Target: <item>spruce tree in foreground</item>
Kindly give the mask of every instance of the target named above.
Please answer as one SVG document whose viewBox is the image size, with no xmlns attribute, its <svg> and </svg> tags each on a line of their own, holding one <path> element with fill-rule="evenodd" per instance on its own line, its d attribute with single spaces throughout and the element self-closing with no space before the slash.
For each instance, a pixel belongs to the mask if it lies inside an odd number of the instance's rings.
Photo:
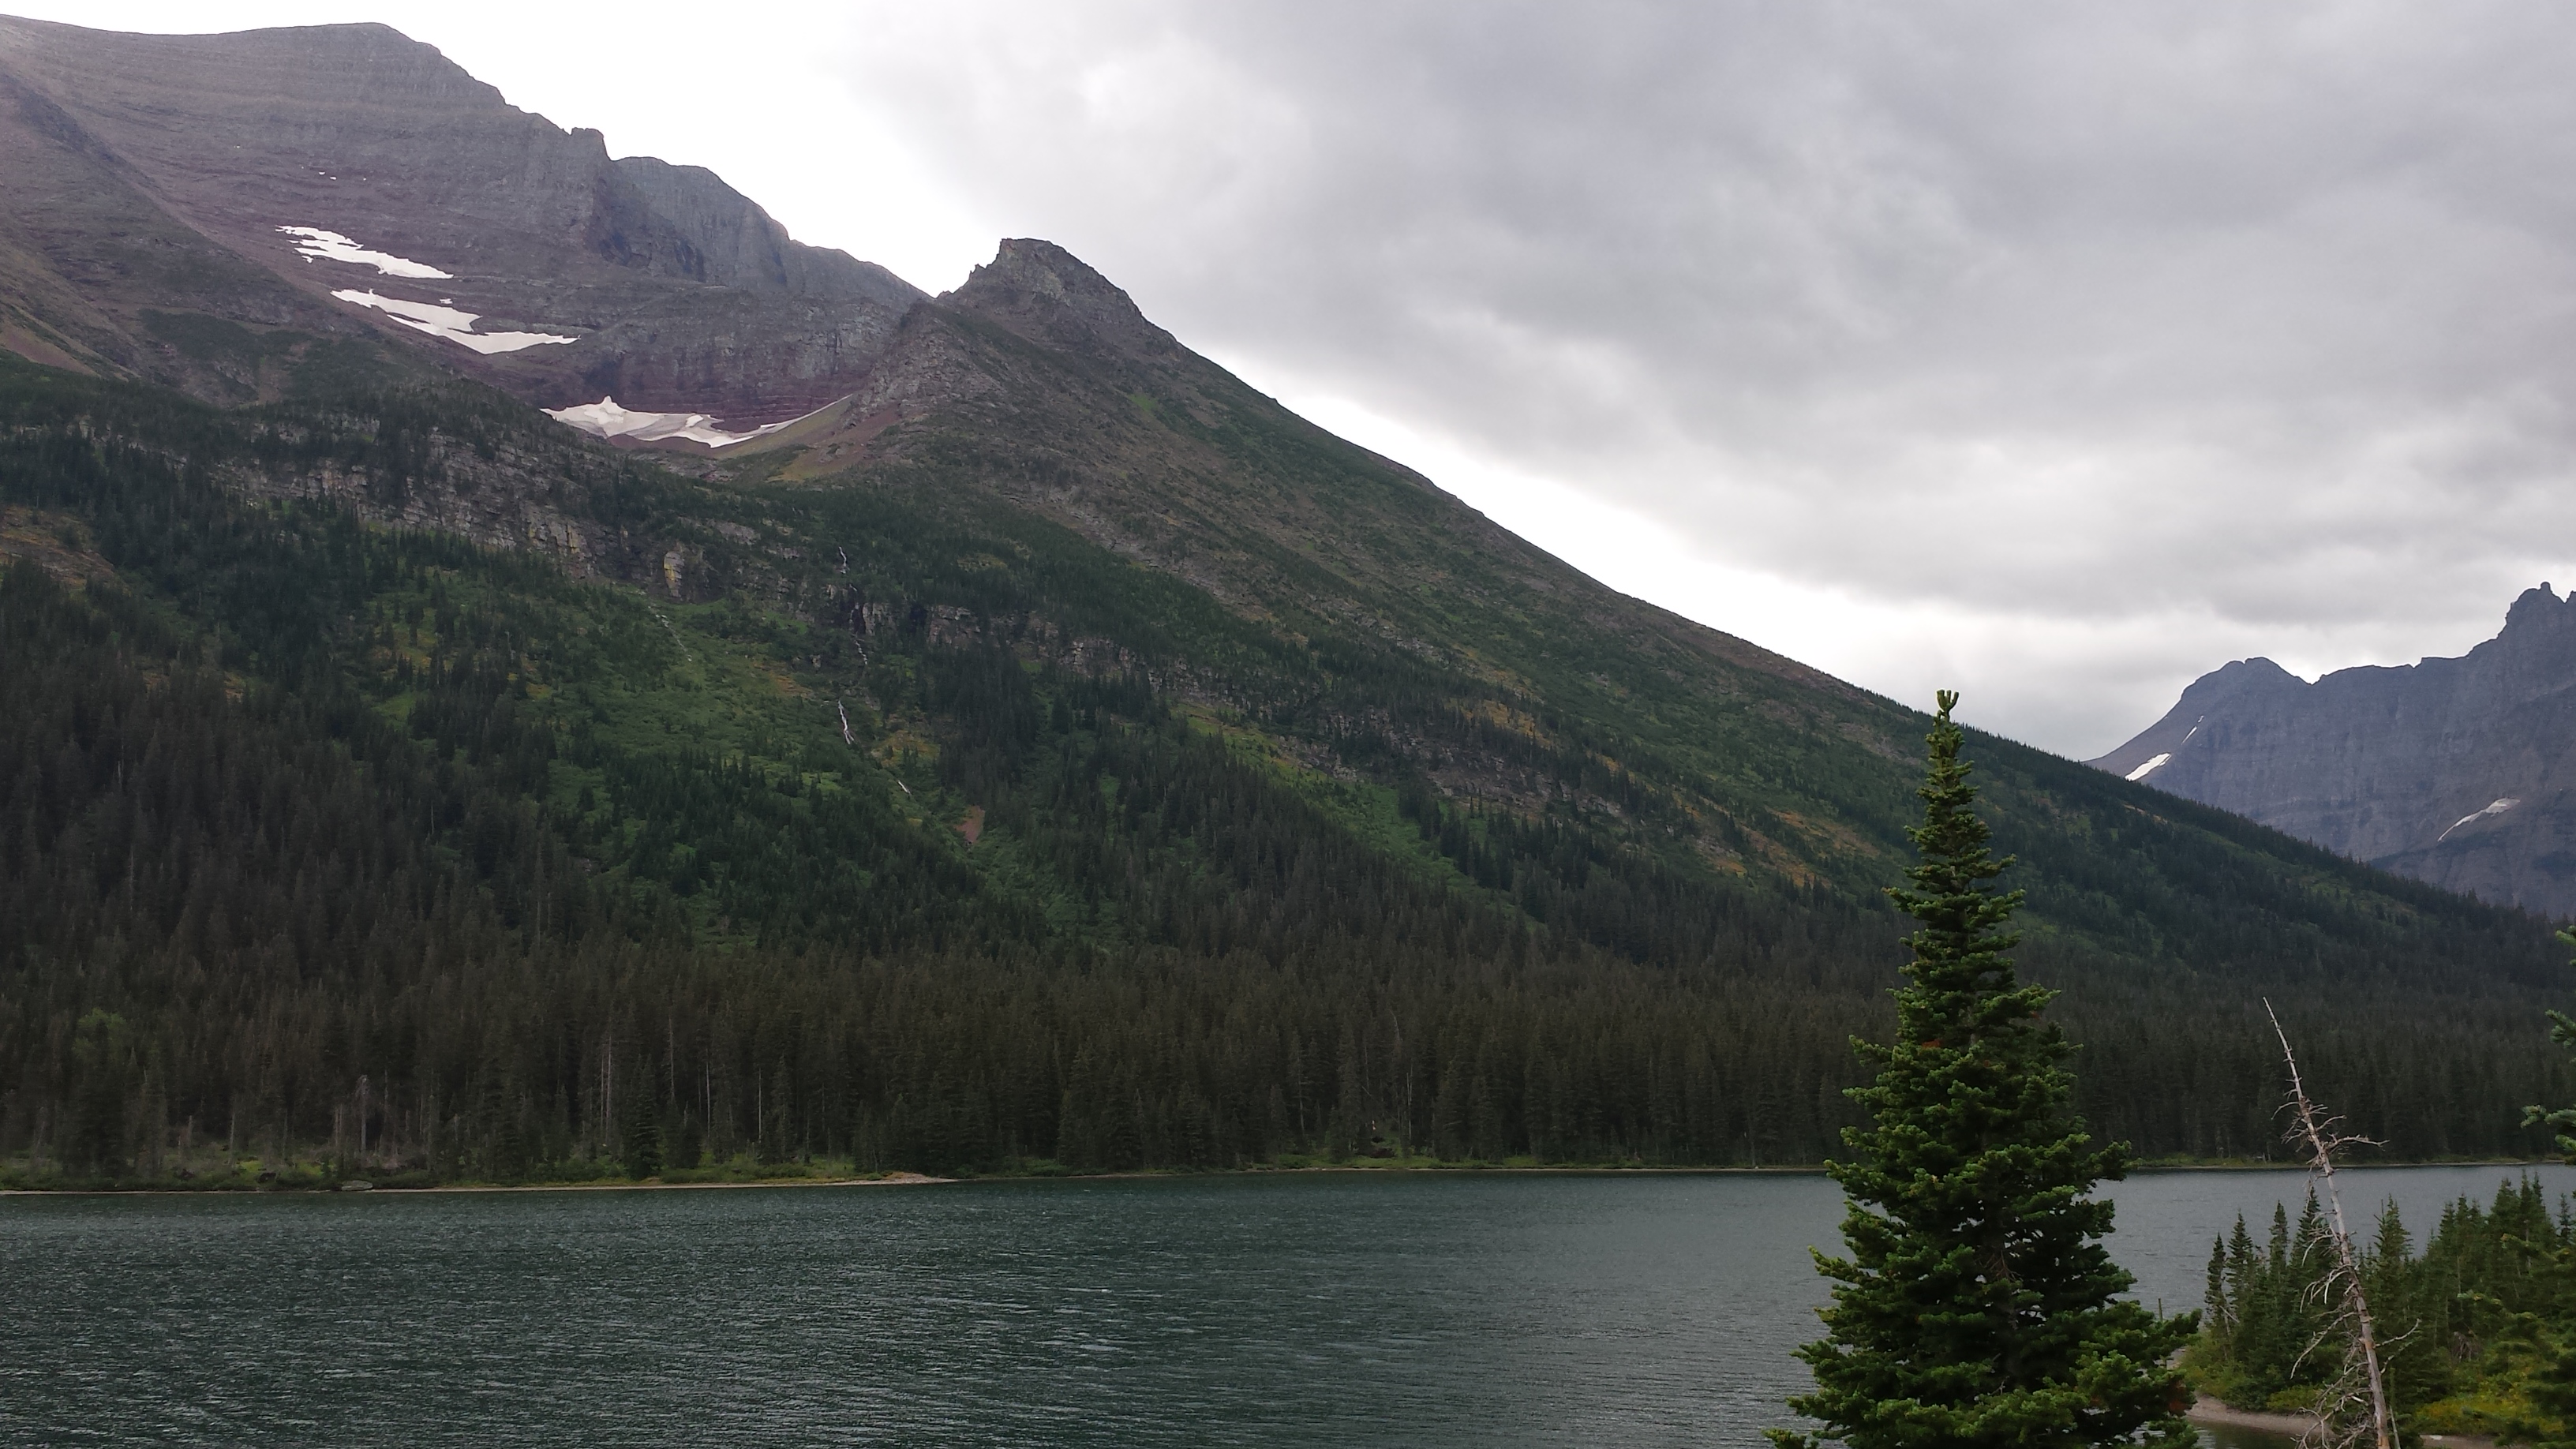
<svg viewBox="0 0 2576 1449">
<path fill-rule="evenodd" d="M 1908 831 L 1922 858 L 1891 897 L 1917 921 L 1892 1044 L 1854 1043 L 1879 1075 L 1851 1094 L 1870 1114 L 1869 1125 L 1845 1131 L 1846 1156 L 1828 1168 L 1847 1193 L 1846 1260 L 1817 1255 L 1820 1269 L 1834 1284 L 1824 1338 L 1798 1351 L 1815 1372 L 1816 1392 L 1790 1399 L 1790 1408 L 1823 1422 L 1822 1438 L 1862 1449 L 2192 1443 L 2181 1413 L 2189 1394 L 2167 1359 L 2195 1332 L 2196 1314 L 2168 1320 L 2118 1295 L 2132 1284 L 2098 1241 L 2112 1229 L 2113 1205 L 2087 1197 L 2097 1181 L 2122 1177 L 2131 1160 L 2125 1146 L 2095 1147 L 2070 1105 L 2069 1045 L 2038 1017 L 2054 992 L 2018 985 L 2007 953 L 2019 938 L 2003 929 L 2022 898 L 1987 888 L 2012 861 L 1992 859 L 1951 712 L 1957 695 L 1942 690 L 1930 746 L 1923 825 Z M 1816 1441 L 1777 1429 L 1770 1436 L 1784 1449 Z"/>
<path fill-rule="evenodd" d="M 2510 1426 L 2520 1432 L 2520 1440 L 2547 1449 L 2576 1445 L 2576 1245 L 2563 1244 L 2546 1256 L 2535 1255 L 2532 1271 L 2557 1282 L 2561 1307 L 2553 1322 L 2539 1314 L 2527 1315 L 2521 1329 L 2529 1338 L 2530 1366 L 2528 1395 L 2536 1416 Z M 2526 1124 L 2554 1128 L 2558 1147 L 2569 1162 L 2576 1163 L 2576 1104 L 2550 1111 L 2535 1105 L 2528 1110 Z M 2551 1010 L 2551 1039 L 2576 1055 L 2576 1016 Z M 2561 930 L 2558 939 L 2576 948 L 2576 931 Z"/>
<path fill-rule="evenodd" d="M 2556 1144 L 2569 1162 L 2576 1163 L 2576 1104 L 2553 1111 L 2540 1106 L 2529 1107 L 2524 1125 L 2549 1127 L 2557 1132 Z M 2576 1016 L 2553 1010 L 2547 1014 L 2551 1024 L 2550 1038 L 2576 1056 Z M 2560 942 L 2576 948 L 2576 931 L 2562 929 L 2557 933 Z"/>
</svg>

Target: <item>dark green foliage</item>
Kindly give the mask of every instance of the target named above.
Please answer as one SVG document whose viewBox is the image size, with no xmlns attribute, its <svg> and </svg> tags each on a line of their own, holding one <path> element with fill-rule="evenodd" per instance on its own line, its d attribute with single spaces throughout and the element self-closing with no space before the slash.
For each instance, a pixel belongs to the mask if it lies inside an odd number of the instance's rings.
<svg viewBox="0 0 2576 1449">
<path fill-rule="evenodd" d="M 792 913 L 733 881 L 744 851 L 791 846 L 815 802 L 733 766 L 649 767 L 593 739 L 580 750 L 605 776 L 588 812 L 560 824 L 511 789 L 524 752 L 451 693 L 421 690 L 410 733 L 362 707 L 309 711 L 302 698 L 260 689 L 237 699 L 132 597 L 102 588 L 75 597 L 25 566 L 0 573 L 0 639 L 32 668 L 0 712 L 32 761 L 4 802 L 16 870 L 5 920 L 19 1042 L 80 1001 L 105 999 L 148 1014 L 171 1111 L 268 1153 L 323 1136 L 359 1071 L 406 1084 L 383 1129 L 391 1147 L 462 1176 L 513 1178 L 586 1148 L 621 1157 L 628 1138 L 591 1126 L 600 1076 L 653 1083 L 683 1142 L 783 1163 L 822 1153 L 882 1168 L 992 1169 L 1034 1156 L 1085 1167 L 1229 1165 L 1381 1135 L 1455 1155 L 1581 1161 L 1812 1160 L 1835 1124 L 1828 1046 L 1859 1024 L 1851 1007 L 1782 985 L 1554 957 L 1486 910 L 1363 852 L 1318 850 L 1331 828 L 1266 771 L 1116 685 L 1065 684 L 1083 728 L 1029 762 L 1027 795 L 996 793 L 990 887 L 943 828 L 907 823 L 878 795 L 837 797 L 853 840 L 884 839 L 870 894 L 899 907 L 826 949 L 799 925 L 858 904 L 824 891 Z M 688 944 L 691 903 L 710 897 L 774 926 L 788 945 L 715 954 Z M 762 822 L 732 848 L 701 829 L 694 889 L 664 840 L 689 838 L 693 791 Z M 1033 857 L 1085 894 L 1032 906 L 1010 883 Z M 63 1066 L 72 1098 L 122 1103 L 82 1061 Z M 22 1134 L 53 1095 L 40 1075 L 14 1096 Z"/>
<path fill-rule="evenodd" d="M 2567 1222 L 2563 1213 L 2557 1243 L 2545 1260 L 2561 1295 L 2555 1312 L 2529 1311 L 2514 1321 L 2532 1413 L 2514 1426 L 2536 1443 L 2554 1449 L 2576 1445 L 2576 1223 Z M 2556 1145 L 2572 1161 L 2576 1161 L 2576 1104 L 2550 1111 L 2534 1106 L 2526 1115 L 2527 1123 L 2557 1130 Z M 2549 1013 L 2552 1041 L 2576 1055 L 2576 1017 L 2555 1010 Z M 2576 947 L 2576 932 L 2560 931 L 2559 940 Z M 2525 1236 L 2536 1255 L 2543 1250 L 2536 1235 Z"/>
<path fill-rule="evenodd" d="M 1851 1119 L 1849 1037 L 1883 1029 L 1893 913 L 1876 893 L 1905 798 L 1901 773 L 1847 734 L 1911 717 L 1853 695 L 1860 719 L 1825 727 L 1773 676 L 1654 666 L 1555 617 L 1414 614 L 1384 598 L 1381 617 L 1526 668 L 1525 686 L 1307 605 L 1260 619 L 996 497 L 934 459 L 844 487 L 702 487 L 590 447 L 508 400 L 457 386 L 224 414 L 147 389 L 46 375 L 0 357 L 0 503 L 103 577 L 70 589 L 21 564 L 0 591 L 0 1152 L 149 1174 L 186 1140 L 278 1159 L 331 1140 L 370 1077 L 370 1152 L 448 1178 L 622 1171 L 630 1108 L 650 1095 L 669 1172 L 740 1160 L 942 1170 L 1224 1166 L 1339 1153 L 1604 1163 L 1814 1163 Z M 2247 1028 L 2253 990 L 2282 978 L 2336 983 L 2305 1036 L 2361 1126 L 2430 1154 L 2530 1151 L 2513 1104 L 2576 1098 L 2564 1063 L 2495 1045 L 2538 1005 L 2538 924 L 2385 877 L 2021 748 L 1986 742 L 2001 830 L 2032 864 L 2033 971 L 2075 990 L 2061 1013 L 2088 1048 L 2080 1109 L 2157 1154 L 2268 1151 L 2271 1066 Z M 399 511 L 488 463 L 614 540 L 579 582 L 545 559 L 364 524 L 337 505 L 253 501 L 242 480 L 322 470 L 362 480 L 370 509 Z M 91 1012 L 124 1020 L 114 1125 L 73 1049 Z M 675 598 L 658 560 L 684 547 L 697 562 Z M 1315 458 L 1246 440 L 1246 458 Z"/>
<path fill-rule="evenodd" d="M 2576 1439 L 2567 1350 L 2576 1340 L 2576 1206 L 2562 1201 L 2554 1214 L 2537 1182 L 2505 1182 L 2488 1207 L 2462 1199 L 2446 1210 L 2420 1258 L 2392 1202 L 2384 1211 L 2363 1264 L 2363 1281 L 2382 1340 L 2392 1404 L 2409 1431 L 2506 1434 L 2518 1442 L 2555 1446 Z M 2327 1324 L 2322 1285 L 2330 1266 L 2324 1217 L 2312 1195 L 2296 1223 L 2278 1209 L 2266 1244 L 2254 1244 L 2242 1223 L 2217 1245 L 2202 1332 L 2192 1346 L 2187 1369 L 2202 1391 L 2240 1408 L 2307 1409 L 2336 1367 L 2332 1350 L 2309 1352 Z"/>
<path fill-rule="evenodd" d="M 624 1135 L 622 1159 L 626 1176 L 638 1181 L 659 1176 L 664 1168 L 663 1135 L 658 1111 L 649 1103 L 630 1111 Z"/>
<path fill-rule="evenodd" d="M 128 1165 L 126 1146 L 126 1099 L 131 1070 L 131 1047 L 124 1020 L 110 1011 L 94 1010 L 82 1016 L 75 1027 L 70 1053 L 73 1078 L 69 1093 L 70 1119 L 66 1125 L 64 1148 L 65 1164 L 76 1174 L 95 1177 L 119 1176 Z"/>
<path fill-rule="evenodd" d="M 2203 1343 L 2224 1346 L 2221 1354 L 2203 1354 L 2194 1361 L 2202 1388 L 2236 1407 L 2306 1410 L 2338 1367 L 2336 1353 L 2310 1351 L 2328 1322 L 2328 1306 L 2319 1297 L 2329 1261 L 2324 1215 L 2312 1194 L 2294 1228 L 2286 1210 L 2277 1208 L 2265 1244 L 2256 1246 L 2240 1216 L 2232 1235 L 2214 1247 L 2212 1290 L 2205 1310 Z M 2378 1317 L 2385 1321 L 2400 1305 L 2380 1305 L 2375 1282 L 2367 1284 Z M 2409 1360 L 2407 1355 L 2389 1354 L 2392 1380 L 2402 1380 Z"/>
<path fill-rule="evenodd" d="M 2576 1319 L 2563 1315 L 2554 1324 L 2532 1319 L 2519 1326 L 2526 1335 L 2521 1379 L 2529 1410 L 2515 1412 L 2502 1426 L 2536 1449 L 2576 1449 Z M 2562 1268 L 2571 1249 L 2560 1248 Z"/>
<path fill-rule="evenodd" d="M 2556 1145 L 2572 1161 L 2576 1161 L 2576 1104 L 2553 1110 L 2534 1105 L 2526 1112 L 2526 1125 L 2546 1127 L 2557 1131 Z M 2553 1009 L 2549 1014 L 2552 1041 L 2576 1056 L 2576 1017 Z M 2566 945 L 2576 948 L 2576 931 L 2561 930 L 2557 938 Z"/>
<path fill-rule="evenodd" d="M 2073 1111 L 2068 1043 L 2039 1017 L 2054 992 L 2018 983 L 2008 953 L 2019 939 L 2005 928 L 2023 896 L 1987 887 L 2012 861 L 1992 858 L 1945 690 L 1931 736 L 1924 823 L 1910 833 L 1922 857 L 1891 896 L 1916 921 L 1893 1041 L 1855 1043 L 1877 1076 L 1851 1094 L 1868 1115 L 1827 1170 L 1848 1192 L 1847 1259 L 1817 1258 L 1835 1288 L 1823 1316 L 1828 1336 L 1799 1350 L 1818 1386 L 1790 1407 L 1824 1422 L 1824 1437 L 1857 1446 L 2189 1444 L 2180 1378 L 2164 1362 L 2193 1333 L 2194 1319 L 2166 1320 L 2119 1296 L 2132 1282 L 2099 1242 L 2112 1230 L 2113 1204 L 2089 1196 L 2098 1181 L 2121 1178 L 2132 1161 L 2124 1146 L 2096 1146 Z M 1775 1430 L 1775 1443 L 1804 1445 L 1806 1437 Z"/>
</svg>

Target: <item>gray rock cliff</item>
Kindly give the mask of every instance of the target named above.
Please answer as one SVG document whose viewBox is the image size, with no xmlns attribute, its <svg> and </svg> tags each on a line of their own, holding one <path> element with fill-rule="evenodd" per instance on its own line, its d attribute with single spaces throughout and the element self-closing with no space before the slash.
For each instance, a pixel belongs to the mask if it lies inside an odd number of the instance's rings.
<svg viewBox="0 0 2576 1449">
<path fill-rule="evenodd" d="M 2170 712 L 2124 745 L 2089 763 L 2174 794 L 2233 811 L 2348 856 L 2441 886 L 2559 916 L 2576 916 L 2576 594 L 2562 600 L 2545 583 L 2514 601 L 2499 635 L 2458 658 L 2428 658 L 2412 666 L 2346 668 L 2309 683 L 2261 658 L 2233 662 L 2193 683 Z"/>
<path fill-rule="evenodd" d="M 435 50 L 380 24 L 333 25 L 206 35 L 130 35 L 0 16 L 0 345 L 45 363 L 144 375 L 225 402 L 280 390 L 279 357 L 301 357 L 313 338 L 364 337 L 427 364 L 470 373 L 547 407 L 614 396 L 630 409 L 709 413 L 739 427 L 797 416 L 853 392 L 923 294 L 881 267 L 794 241 L 774 219 L 708 171 L 647 158 L 611 159 L 602 136 L 520 110 Z M 337 294 L 356 292 L 475 316 L 474 331 L 570 338 L 511 349 L 476 349 Z M 402 273 L 314 250 L 287 227 L 333 234 L 417 268 Z"/>
</svg>

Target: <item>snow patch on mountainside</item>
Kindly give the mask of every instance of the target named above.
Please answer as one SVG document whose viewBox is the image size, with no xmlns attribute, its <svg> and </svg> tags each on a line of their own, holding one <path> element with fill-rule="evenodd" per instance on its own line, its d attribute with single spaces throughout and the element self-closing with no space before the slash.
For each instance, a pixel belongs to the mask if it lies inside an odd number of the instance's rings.
<svg viewBox="0 0 2576 1449">
<path fill-rule="evenodd" d="M 2170 761 L 2172 754 L 2168 752 L 2157 754 L 2128 773 L 2125 778 L 2133 782 L 2142 780 L 2147 776 Z"/>
<path fill-rule="evenodd" d="M 2520 804 L 2519 798 L 2499 798 L 2484 808 L 2459 819 L 2437 837 L 2436 843 L 2446 840 L 2449 834 L 2478 819 L 2501 814 Z"/>
<path fill-rule="evenodd" d="M 543 344 L 564 344 L 578 341 L 578 337 L 523 331 L 477 333 L 471 329 L 480 316 L 449 307 L 380 296 L 372 291 L 339 290 L 331 294 L 335 299 L 388 312 L 399 324 L 456 342 L 482 354 L 508 353 Z"/>
<path fill-rule="evenodd" d="M 275 230 L 295 238 L 294 248 L 308 260 L 321 259 L 375 267 L 381 274 L 418 279 L 451 279 L 452 274 L 431 266 L 387 253 L 366 249 L 350 238 L 334 232 L 312 227 L 279 226 Z"/>
<path fill-rule="evenodd" d="M 678 439 L 699 443 L 713 449 L 732 446 L 785 429 L 803 418 L 777 422 L 739 433 L 721 429 L 710 414 L 649 412 L 627 409 L 615 403 L 613 397 L 605 397 L 599 402 L 543 411 L 559 421 L 600 438 L 647 442 Z"/>
</svg>

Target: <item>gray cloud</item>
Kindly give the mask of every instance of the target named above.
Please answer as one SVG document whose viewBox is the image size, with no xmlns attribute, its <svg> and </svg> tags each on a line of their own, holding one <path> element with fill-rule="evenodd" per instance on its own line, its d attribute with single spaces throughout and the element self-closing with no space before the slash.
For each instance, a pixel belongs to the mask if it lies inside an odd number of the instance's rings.
<svg viewBox="0 0 2576 1449">
<path fill-rule="evenodd" d="M 2576 31 L 2546 6 L 1935 4 L 1011 8 L 925 22 L 886 11 L 858 23 L 844 64 L 856 95 L 984 211 L 1066 241 L 1186 338 L 1282 385 L 1346 397 L 1668 524 L 1705 559 L 1849 597 L 1883 638 L 1849 644 L 1866 682 L 1919 694 L 1907 656 L 1982 672 L 1998 726 L 2073 752 L 2097 751 L 2155 715 L 2188 676 L 2251 649 L 2315 667 L 2463 648 L 2492 630 L 2510 596 L 2571 556 L 2569 361 L 2576 360 L 2576 91 L 2566 86 Z"/>
</svg>

